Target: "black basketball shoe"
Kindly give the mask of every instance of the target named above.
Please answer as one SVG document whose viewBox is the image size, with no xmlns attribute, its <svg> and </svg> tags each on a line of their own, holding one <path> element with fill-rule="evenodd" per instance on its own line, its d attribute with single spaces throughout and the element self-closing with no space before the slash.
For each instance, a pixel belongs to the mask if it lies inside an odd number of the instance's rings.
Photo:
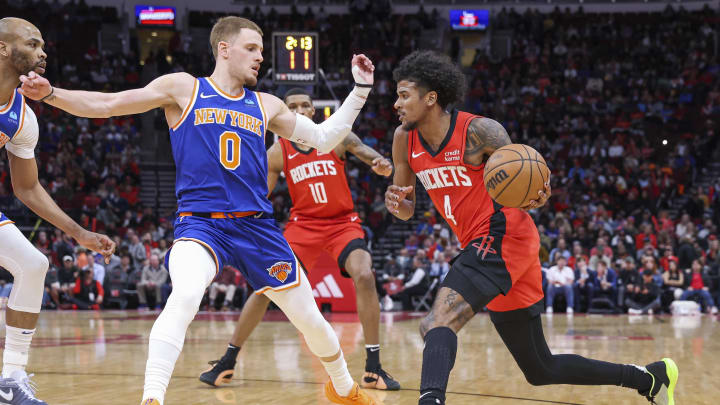
<svg viewBox="0 0 720 405">
<path fill-rule="evenodd" d="M 234 361 L 230 362 L 224 359 L 210 361 L 209 364 L 211 367 L 200 375 L 199 380 L 209 385 L 217 387 L 229 383 L 232 379 L 234 371 L 235 363 Z"/>
</svg>

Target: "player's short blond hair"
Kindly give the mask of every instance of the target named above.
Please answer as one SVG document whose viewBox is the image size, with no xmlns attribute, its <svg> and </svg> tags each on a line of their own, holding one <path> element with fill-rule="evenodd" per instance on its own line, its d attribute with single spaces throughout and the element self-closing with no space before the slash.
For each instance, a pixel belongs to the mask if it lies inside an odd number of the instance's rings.
<svg viewBox="0 0 720 405">
<path fill-rule="evenodd" d="M 239 16 L 227 16 L 219 19 L 214 25 L 211 31 L 210 38 L 210 43 L 212 48 L 213 56 L 217 59 L 217 51 L 218 43 L 222 41 L 229 41 L 244 28 L 254 30 L 263 36 L 263 33 L 261 29 L 257 24 L 250 20 Z"/>
</svg>

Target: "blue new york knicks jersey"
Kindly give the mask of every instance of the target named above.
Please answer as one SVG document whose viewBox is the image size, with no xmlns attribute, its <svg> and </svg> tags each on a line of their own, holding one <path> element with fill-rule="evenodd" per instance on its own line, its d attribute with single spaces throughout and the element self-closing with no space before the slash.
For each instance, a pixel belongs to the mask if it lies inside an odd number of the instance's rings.
<svg viewBox="0 0 720 405">
<path fill-rule="evenodd" d="M 272 216 L 272 207 L 267 198 L 267 159 L 265 145 L 266 116 L 257 93 L 246 89 L 237 97 L 228 96 L 208 78 L 200 78 L 196 80 L 192 98 L 180 120 L 171 130 L 171 140 L 176 166 L 176 190 L 179 214 L 175 222 L 175 241 L 194 241 L 206 247 L 213 257 L 218 271 L 227 263 L 239 269 L 257 294 L 269 289 L 280 291 L 300 284 L 299 267 L 293 253 Z M 208 218 L 190 213 L 235 213 L 248 211 L 260 212 L 249 216 L 230 215 L 224 218 Z M 171 264 L 166 255 L 167 264 Z"/>
<path fill-rule="evenodd" d="M 211 82 L 211 78 L 197 78 L 193 96 L 180 121 L 170 131 L 173 153 L 176 164 L 176 194 L 179 212 L 238 212 L 255 211 L 272 213 L 272 206 L 267 197 L 267 160 L 265 144 L 265 135 L 267 119 L 257 92 L 244 89 L 241 95 L 234 97 L 226 94 Z"/>
<path fill-rule="evenodd" d="M 0 148 L 4 146 L 22 129 L 22 125 L 24 121 L 25 107 L 24 97 L 15 90 L 11 98 L 5 107 L 0 108 Z M 0 213 L 0 226 L 11 222 L 4 214 Z"/>
</svg>

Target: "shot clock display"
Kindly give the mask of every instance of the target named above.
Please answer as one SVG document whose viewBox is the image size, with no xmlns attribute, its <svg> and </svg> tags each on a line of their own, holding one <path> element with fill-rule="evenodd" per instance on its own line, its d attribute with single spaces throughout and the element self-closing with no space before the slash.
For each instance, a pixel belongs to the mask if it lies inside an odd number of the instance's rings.
<svg viewBox="0 0 720 405">
<path fill-rule="evenodd" d="M 317 79 L 318 49 L 318 35 L 314 32 L 277 32 L 273 34 L 273 78 L 275 82 L 286 83 L 315 83 Z"/>
</svg>

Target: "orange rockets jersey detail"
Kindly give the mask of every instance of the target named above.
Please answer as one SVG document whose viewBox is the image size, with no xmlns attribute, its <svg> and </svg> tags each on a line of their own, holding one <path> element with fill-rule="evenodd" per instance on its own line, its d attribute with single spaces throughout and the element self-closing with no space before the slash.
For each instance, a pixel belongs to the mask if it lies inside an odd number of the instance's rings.
<svg viewBox="0 0 720 405">
<path fill-rule="evenodd" d="M 335 152 L 325 153 L 319 153 L 315 148 L 305 152 L 296 148 L 293 143 L 281 137 L 280 142 L 283 153 L 283 167 L 293 205 L 290 212 L 290 219 L 304 218 L 321 219 L 349 216 L 353 213 L 354 207 L 345 171 L 345 162 L 339 158 Z"/>
</svg>

